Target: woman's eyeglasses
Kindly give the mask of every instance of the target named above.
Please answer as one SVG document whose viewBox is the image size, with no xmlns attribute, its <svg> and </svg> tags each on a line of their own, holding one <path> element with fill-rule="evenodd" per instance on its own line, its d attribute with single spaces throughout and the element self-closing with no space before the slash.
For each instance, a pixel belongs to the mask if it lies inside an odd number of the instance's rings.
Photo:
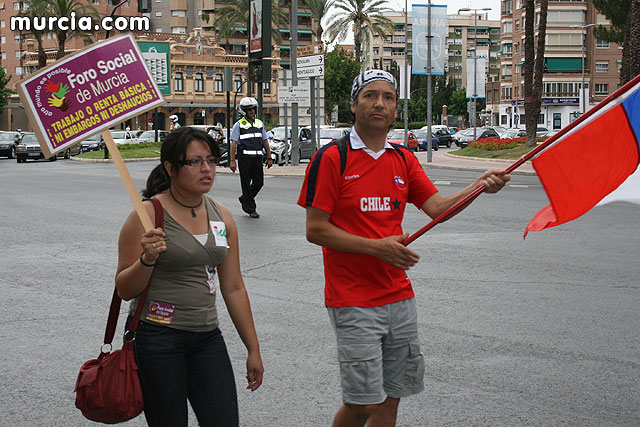
<svg viewBox="0 0 640 427">
<path fill-rule="evenodd" d="M 194 159 L 189 159 L 181 161 L 180 164 L 182 165 L 198 167 L 202 167 L 205 161 L 210 167 L 217 165 L 220 159 L 217 157 L 209 157 L 211 158 L 204 159 L 200 158 Z"/>
</svg>

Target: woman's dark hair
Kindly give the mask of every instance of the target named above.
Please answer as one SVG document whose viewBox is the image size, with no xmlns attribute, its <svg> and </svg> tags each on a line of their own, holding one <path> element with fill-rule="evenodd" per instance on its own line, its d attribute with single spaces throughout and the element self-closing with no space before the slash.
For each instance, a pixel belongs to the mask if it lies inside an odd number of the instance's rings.
<svg viewBox="0 0 640 427">
<path fill-rule="evenodd" d="M 160 164 L 153 169 L 147 180 L 146 187 L 142 192 L 142 197 L 149 198 L 169 188 L 171 184 L 171 179 L 164 166 L 165 161 L 169 162 L 174 173 L 177 174 L 179 170 L 182 166 L 181 161 L 185 160 L 187 147 L 193 140 L 200 140 L 206 143 L 214 157 L 220 157 L 220 148 L 214 139 L 207 133 L 201 130 L 187 126 L 183 126 L 171 132 L 163 141 L 161 148 Z"/>
</svg>

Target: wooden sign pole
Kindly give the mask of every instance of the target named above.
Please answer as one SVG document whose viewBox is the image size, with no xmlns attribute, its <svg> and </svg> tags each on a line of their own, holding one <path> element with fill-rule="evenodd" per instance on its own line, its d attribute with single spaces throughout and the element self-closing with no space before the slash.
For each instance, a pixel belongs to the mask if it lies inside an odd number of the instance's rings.
<svg viewBox="0 0 640 427">
<path fill-rule="evenodd" d="M 139 193 L 134 184 L 129 172 L 115 143 L 109 130 L 103 130 L 101 133 L 103 139 L 114 162 L 129 195 L 134 205 L 136 212 L 146 232 L 154 228 L 155 228 L 147 211 L 143 204 Z"/>
</svg>

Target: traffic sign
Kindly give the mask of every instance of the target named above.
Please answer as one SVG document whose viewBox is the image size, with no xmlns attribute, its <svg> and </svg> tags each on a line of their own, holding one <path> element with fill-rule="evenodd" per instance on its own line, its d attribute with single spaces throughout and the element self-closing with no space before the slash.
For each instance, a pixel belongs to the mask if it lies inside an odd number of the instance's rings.
<svg viewBox="0 0 640 427">
<path fill-rule="evenodd" d="M 301 86 L 278 86 L 278 103 L 298 103 L 302 106 L 308 106 L 311 95 L 311 93 L 309 85 L 303 85 Z"/>
<path fill-rule="evenodd" d="M 297 58 L 296 59 L 296 64 L 298 68 L 310 67 L 311 66 L 316 66 L 324 64 L 324 55 L 314 55 L 312 56 L 308 56 Z"/>
<path fill-rule="evenodd" d="M 314 44 L 316 45 L 301 46 L 297 47 L 296 51 L 297 57 L 311 56 L 314 55 L 324 54 L 324 45 L 322 44 Z"/>
<path fill-rule="evenodd" d="M 297 77 L 299 78 L 312 77 L 316 77 L 323 76 L 324 74 L 324 65 L 321 65 L 317 66 L 297 68 Z"/>
</svg>

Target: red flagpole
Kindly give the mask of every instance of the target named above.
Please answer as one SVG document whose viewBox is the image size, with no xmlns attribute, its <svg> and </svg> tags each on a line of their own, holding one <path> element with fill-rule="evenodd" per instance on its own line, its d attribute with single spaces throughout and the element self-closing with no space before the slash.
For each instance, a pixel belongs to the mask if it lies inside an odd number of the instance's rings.
<svg viewBox="0 0 640 427">
<path fill-rule="evenodd" d="M 567 126 L 538 146 L 530 151 L 504 170 L 505 174 L 509 174 L 527 161 L 531 159 L 569 132 L 617 98 L 640 82 L 640 74 L 633 79 L 621 87 L 590 110 L 582 115 Z M 403 243 L 406 246 L 414 241 L 449 216 L 459 211 L 464 206 L 472 201 L 485 191 L 484 186 L 478 186 L 475 190 L 416 232 L 408 237 Z"/>
</svg>

